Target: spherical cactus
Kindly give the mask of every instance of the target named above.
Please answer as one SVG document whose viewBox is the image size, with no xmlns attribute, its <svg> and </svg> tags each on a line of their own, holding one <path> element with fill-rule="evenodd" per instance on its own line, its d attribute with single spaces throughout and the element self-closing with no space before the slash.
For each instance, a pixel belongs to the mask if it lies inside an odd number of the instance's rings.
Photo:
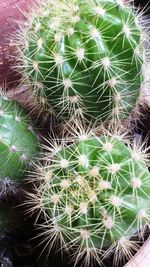
<svg viewBox="0 0 150 267">
<path fill-rule="evenodd" d="M 46 243 L 45 247 L 50 248 L 54 246 L 57 250 L 67 251 L 74 263 L 85 261 L 85 266 L 92 266 L 93 262 L 97 260 L 98 266 L 102 264 L 103 260 L 114 253 L 114 266 L 118 266 L 117 263 L 131 257 L 133 252 L 139 248 L 139 240 L 134 236 L 143 236 L 144 230 L 148 226 L 150 218 L 150 185 L 149 187 L 150 175 L 146 163 L 144 153 L 134 144 L 132 148 L 121 136 L 113 134 L 112 135 L 106 134 L 100 137 L 90 135 L 82 134 L 76 142 L 65 147 L 55 147 L 53 153 L 48 152 L 46 164 L 37 166 L 34 174 L 36 179 L 40 181 L 40 185 L 37 189 L 35 194 L 29 194 L 29 202 L 26 203 L 30 206 L 31 211 L 39 210 L 38 214 L 44 214 L 45 222 L 40 228 L 42 232 L 43 238 Z"/>
<path fill-rule="evenodd" d="M 56 115 L 68 120 L 77 115 L 85 118 L 89 120 L 99 118 L 103 120 L 110 117 L 121 118 L 126 118 L 134 107 L 140 92 L 141 83 L 143 78 L 142 71 L 142 66 L 145 59 L 145 51 L 143 43 L 144 35 L 141 29 L 140 16 L 136 15 L 132 7 L 127 4 L 122 0 L 92 1 L 86 0 L 82 1 L 78 0 L 70 1 L 65 0 L 61 1 L 43 1 L 39 8 L 35 9 L 33 13 L 28 16 L 28 23 L 26 29 L 22 27 L 18 43 L 20 54 L 18 69 L 22 69 L 26 79 L 30 81 L 33 85 L 33 91 L 39 98 L 42 103 L 48 102 Z"/>
<path fill-rule="evenodd" d="M 8 185 L 10 181 L 20 181 L 22 178 L 25 171 L 32 161 L 38 154 L 39 150 L 39 142 L 37 137 L 33 131 L 28 119 L 27 115 L 21 106 L 14 101 L 10 101 L 4 97 L 0 95 L 0 180 L 4 180 L 4 184 Z"/>
</svg>

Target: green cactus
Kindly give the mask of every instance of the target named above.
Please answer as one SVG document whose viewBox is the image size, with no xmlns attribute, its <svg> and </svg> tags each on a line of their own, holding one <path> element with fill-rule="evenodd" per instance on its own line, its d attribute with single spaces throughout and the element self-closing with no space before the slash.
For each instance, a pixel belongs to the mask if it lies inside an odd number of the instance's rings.
<svg viewBox="0 0 150 267">
<path fill-rule="evenodd" d="M 32 161 L 37 155 L 39 151 L 39 142 L 37 137 L 33 131 L 28 119 L 27 115 L 23 109 L 18 103 L 14 101 L 10 101 L 4 97 L 0 95 L 0 180 L 6 183 L 6 188 L 9 183 L 21 180 L 25 171 L 29 166 Z M 2 186 L 3 190 L 5 188 Z"/>
<path fill-rule="evenodd" d="M 93 135 L 88 135 L 84 133 L 78 136 L 78 140 L 66 147 L 63 141 L 62 146 L 55 146 L 52 154 L 48 152 L 46 164 L 37 166 L 34 174 L 36 179 L 41 182 L 39 186 L 34 194 L 29 194 L 29 199 L 27 203 L 30 207 L 30 211 L 39 210 L 39 214 L 44 214 L 45 224 L 41 224 L 40 228 L 42 232 L 43 238 L 46 243 L 45 247 L 51 248 L 53 245 L 56 249 L 64 251 L 66 250 L 75 264 L 84 260 L 86 266 L 91 266 L 94 261 L 97 261 L 100 266 L 104 259 L 114 253 L 114 267 L 120 261 L 122 262 L 132 256 L 133 252 L 139 248 L 138 241 L 132 236 L 143 236 L 144 230 L 148 226 L 150 218 L 150 185 L 149 187 L 150 176 L 145 159 L 146 157 L 145 151 L 140 148 L 135 144 L 132 147 L 122 136 L 115 134 L 105 134 L 100 137 Z"/>
<path fill-rule="evenodd" d="M 138 98 L 143 77 L 142 72 L 142 67 L 145 60 L 145 49 L 143 44 L 144 38 L 140 23 L 140 16 L 136 15 L 131 6 L 122 0 L 86 0 L 82 1 L 78 0 L 70 1 L 66 0 L 60 1 L 49 1 L 45 0 L 33 13 L 28 15 L 28 19 L 27 28 L 22 28 L 18 43 L 20 54 L 19 64 L 18 68 L 22 70 L 26 78 L 33 86 L 33 92 L 39 98 L 42 103 L 48 102 L 56 115 L 61 117 L 66 120 L 78 115 L 89 120 L 99 118 L 103 120 L 107 118 L 126 118 L 134 107 Z"/>
</svg>

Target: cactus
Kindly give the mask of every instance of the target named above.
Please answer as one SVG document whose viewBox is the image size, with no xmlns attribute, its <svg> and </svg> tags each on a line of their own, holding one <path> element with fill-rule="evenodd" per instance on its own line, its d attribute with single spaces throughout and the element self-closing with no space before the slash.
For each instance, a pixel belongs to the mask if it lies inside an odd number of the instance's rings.
<svg viewBox="0 0 150 267">
<path fill-rule="evenodd" d="M 76 138 L 72 144 L 65 146 L 64 140 L 61 145 L 54 145 L 51 152 L 47 152 L 46 156 L 47 160 L 45 164 L 36 166 L 34 174 L 35 180 L 40 181 L 40 185 L 35 189 L 35 193 L 29 193 L 27 202 L 29 211 L 32 212 L 38 211 L 38 218 L 43 213 L 45 220 L 45 224 L 37 224 L 42 232 L 40 235 L 46 243 L 45 248 L 51 249 L 53 246 L 57 250 L 67 251 L 75 265 L 84 261 L 85 266 L 91 266 L 96 261 L 100 267 L 104 260 L 114 253 L 114 266 L 118 266 L 119 261 L 123 262 L 131 257 L 134 251 L 138 250 L 139 246 L 139 241 L 134 237 L 142 237 L 146 228 L 149 224 L 150 216 L 150 185 L 149 187 L 150 176 L 146 161 L 146 151 L 143 145 L 140 147 L 134 142 L 125 141 L 124 135 L 113 133 L 106 132 L 99 137 L 92 133 L 88 134 L 84 132 Z"/>
<path fill-rule="evenodd" d="M 13 184 L 13 182 L 17 182 L 21 180 L 25 171 L 30 165 L 35 156 L 37 156 L 39 149 L 39 142 L 29 123 L 29 119 L 28 119 L 27 115 L 23 109 L 18 103 L 14 101 L 10 101 L 5 97 L 1 95 L 0 98 L 0 156 L 0 179 L 3 184 L 1 188 L 4 190 L 5 184 L 7 188 L 9 184 Z"/>
<path fill-rule="evenodd" d="M 40 102 L 49 104 L 55 114 L 64 120 L 72 118 L 77 115 L 85 118 L 89 120 L 99 118 L 103 120 L 107 118 L 126 118 L 134 107 L 137 101 L 140 91 L 141 84 L 143 79 L 142 68 L 145 61 L 144 35 L 142 31 L 141 22 L 141 17 L 134 12 L 133 8 L 122 0 L 86 0 L 82 1 L 78 0 L 70 1 L 65 0 L 61 1 L 44 1 L 29 15 L 26 30 L 23 26 L 18 38 L 18 47 L 20 56 L 18 66 L 20 72 L 20 68 L 24 74 L 26 79 L 33 85 L 33 93 L 39 98 Z"/>
</svg>

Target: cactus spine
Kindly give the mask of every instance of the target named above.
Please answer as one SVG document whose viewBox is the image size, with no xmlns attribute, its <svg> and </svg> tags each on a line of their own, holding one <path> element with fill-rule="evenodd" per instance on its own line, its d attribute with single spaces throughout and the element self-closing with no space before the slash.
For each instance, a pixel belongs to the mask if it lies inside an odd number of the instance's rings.
<svg viewBox="0 0 150 267">
<path fill-rule="evenodd" d="M 65 146 L 64 140 L 61 146 L 55 147 L 53 151 L 46 154 L 47 160 L 45 164 L 37 166 L 34 175 L 40 185 L 36 190 L 35 194 L 29 194 L 29 200 L 27 204 L 31 205 L 30 209 L 32 212 L 38 209 L 40 214 L 43 214 L 45 218 L 45 223 L 40 226 L 42 233 L 46 243 L 46 247 L 57 247 L 58 250 L 67 250 L 75 265 L 84 260 L 85 266 L 91 266 L 96 260 L 100 267 L 104 260 L 114 253 L 114 267 L 118 263 L 130 258 L 133 252 L 139 248 L 138 242 L 131 238 L 134 236 L 143 236 L 145 227 L 149 225 L 150 213 L 150 189 L 149 185 L 150 175 L 145 160 L 146 153 L 139 149 L 135 144 L 131 145 L 125 141 L 124 137 L 117 134 L 107 132 L 99 137 L 93 134 L 81 134 L 72 144 Z"/>
<path fill-rule="evenodd" d="M 33 159 L 37 156 L 39 149 L 39 143 L 37 138 L 33 131 L 26 113 L 21 106 L 14 101 L 10 101 L 4 97 L 0 95 L 0 156 L 0 179 L 4 180 L 8 185 L 10 181 L 20 181 L 22 178 L 25 171 L 29 166 Z"/>
<path fill-rule="evenodd" d="M 61 116 L 63 120 L 69 119 L 77 115 L 85 118 L 89 120 L 99 118 L 103 120 L 107 118 L 126 118 L 134 107 L 138 98 L 143 77 L 142 72 L 142 67 L 145 60 L 145 49 L 143 43 L 143 35 L 140 24 L 140 20 L 130 5 L 125 4 L 123 0 L 103 0 L 99 1 L 93 0 L 86 0 L 82 1 L 78 0 L 70 1 L 65 0 L 61 1 L 44 1 L 28 18 L 28 26 L 19 35 L 19 39 L 21 63 L 19 61 L 19 70 L 22 69 L 26 78 L 33 86 L 33 92 L 39 98 L 42 103 L 48 102 L 57 116 Z"/>
</svg>

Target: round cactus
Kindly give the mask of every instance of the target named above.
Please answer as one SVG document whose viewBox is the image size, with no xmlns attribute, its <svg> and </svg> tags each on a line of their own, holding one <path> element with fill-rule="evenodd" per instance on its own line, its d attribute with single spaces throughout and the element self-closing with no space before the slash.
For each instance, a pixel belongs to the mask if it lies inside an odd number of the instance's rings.
<svg viewBox="0 0 150 267">
<path fill-rule="evenodd" d="M 141 84 L 143 79 L 142 70 L 142 66 L 145 59 L 145 51 L 143 43 L 143 35 L 140 23 L 140 16 L 137 17 L 132 7 L 128 5 L 122 0 L 90 0 L 86 0 L 82 1 L 78 0 L 70 1 L 65 0 L 61 1 L 56 1 L 43 1 L 39 8 L 35 9 L 33 13 L 28 16 L 27 29 L 23 27 L 21 33 L 19 33 L 19 43 L 20 57 L 18 67 L 22 69 L 26 78 L 33 86 L 33 91 L 39 98 L 42 103 L 48 102 L 56 115 L 66 119 L 79 115 L 89 120 L 97 118 L 104 119 L 112 117 L 119 118 L 126 118 L 134 107 L 139 95 Z"/>
<path fill-rule="evenodd" d="M 40 165 L 36 167 L 36 180 L 42 180 L 35 194 L 29 194 L 29 204 L 33 213 L 38 208 L 40 213 L 44 214 L 46 221 L 40 228 L 47 247 L 54 247 L 59 250 L 68 250 L 74 263 L 85 261 L 85 266 L 91 266 L 93 261 L 97 261 L 99 265 L 114 252 L 114 266 L 117 266 L 117 261 L 123 261 L 130 258 L 133 252 L 138 249 L 139 245 L 135 236 L 142 236 L 145 228 L 148 224 L 150 219 L 150 185 L 149 187 L 150 175 L 144 158 L 144 153 L 135 145 L 132 147 L 123 140 L 120 135 L 109 134 L 99 137 L 82 134 L 78 140 L 66 147 L 55 147 L 53 153 L 47 154 L 47 161 L 44 167 Z"/>
<path fill-rule="evenodd" d="M 4 180 L 8 186 L 9 181 L 18 181 L 22 178 L 23 174 L 34 158 L 37 154 L 39 150 L 39 142 L 36 136 L 32 130 L 30 123 L 29 125 L 29 120 L 25 112 L 20 105 L 14 101 L 10 101 L 4 97 L 0 95 L 0 156 L 0 179 Z"/>
</svg>

